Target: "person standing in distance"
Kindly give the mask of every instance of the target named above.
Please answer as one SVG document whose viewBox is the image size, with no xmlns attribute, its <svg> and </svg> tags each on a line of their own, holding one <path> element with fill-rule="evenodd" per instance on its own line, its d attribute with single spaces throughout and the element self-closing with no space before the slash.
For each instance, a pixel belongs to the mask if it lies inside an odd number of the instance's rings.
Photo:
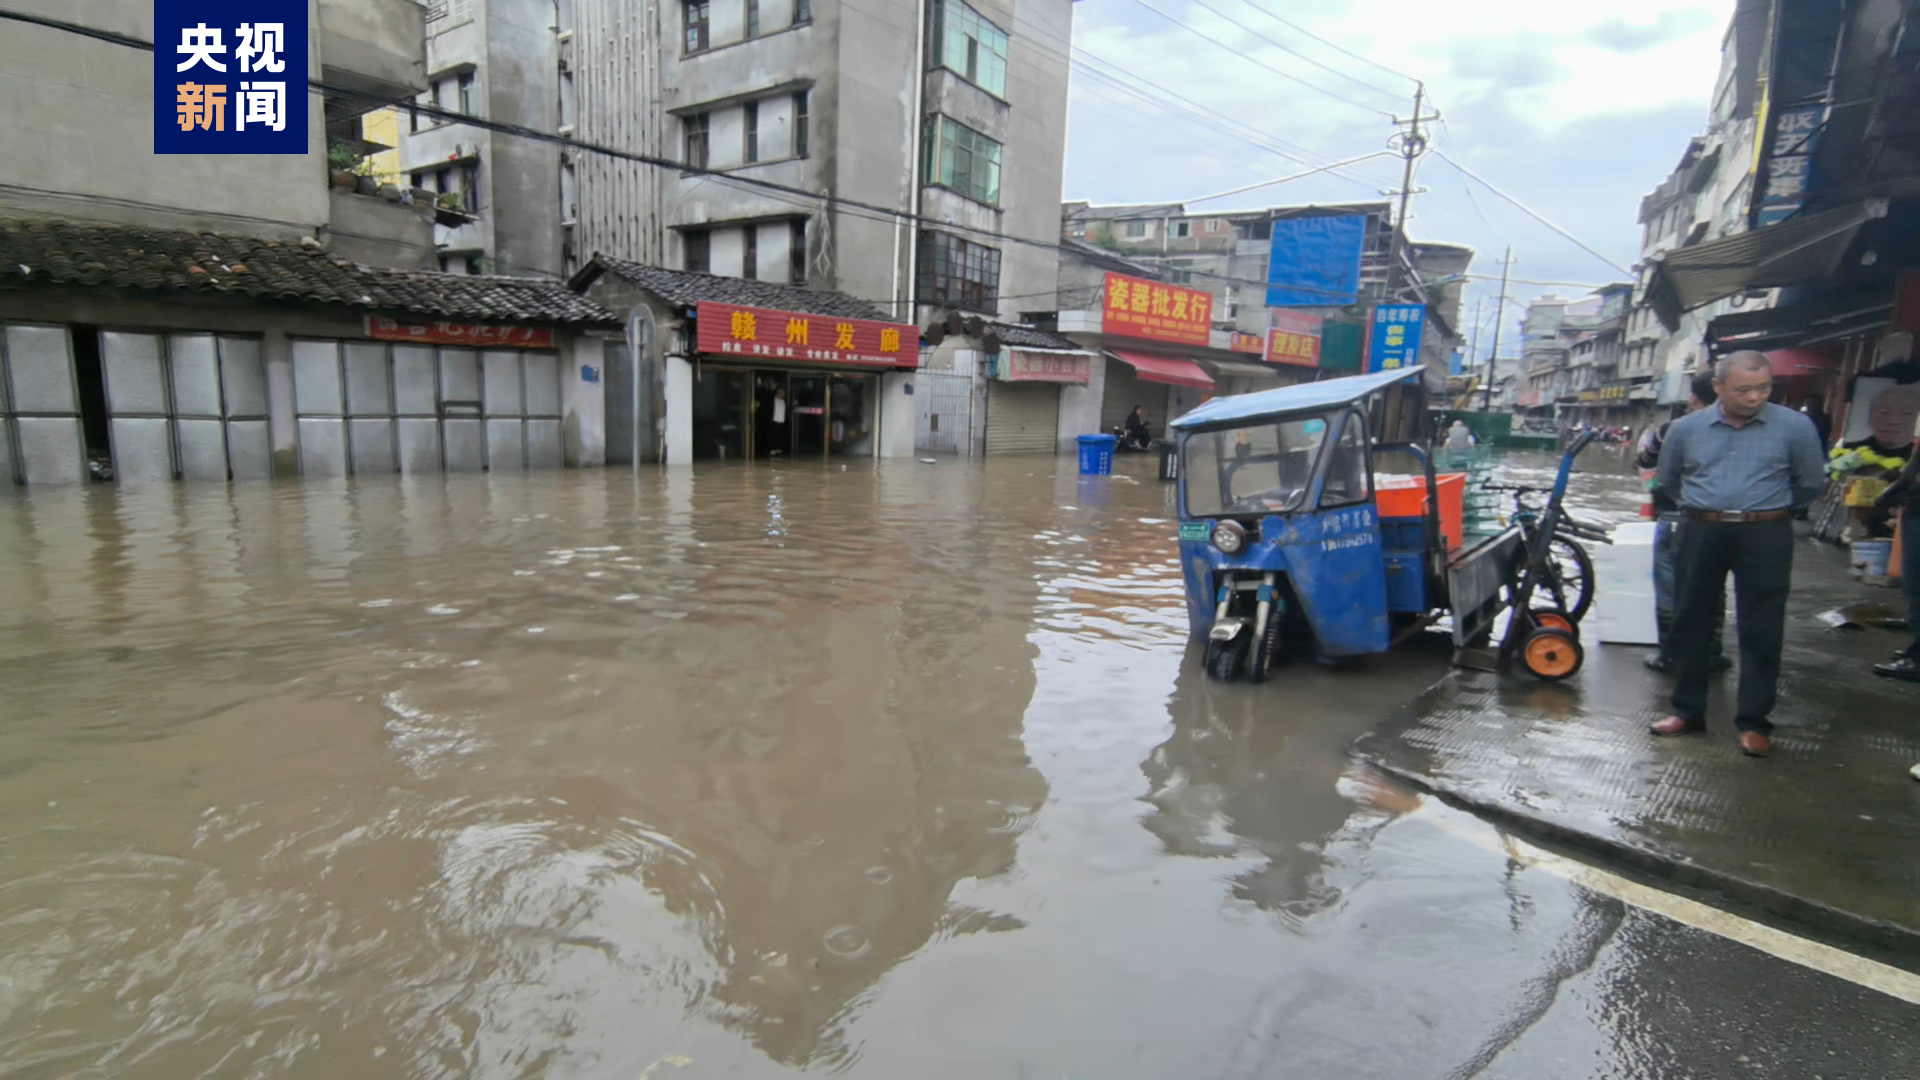
<svg viewBox="0 0 1920 1080">
<path fill-rule="evenodd" d="M 1712 627 L 1724 608 L 1725 579 L 1734 576 L 1740 661 L 1735 722 L 1742 753 L 1760 758 L 1770 753 L 1771 712 L 1775 706 L 1794 544 L 1793 513 L 1811 504 L 1825 489 L 1824 455 L 1811 419 L 1768 400 L 1772 389 L 1771 363 L 1763 353 L 1740 350 L 1718 361 L 1713 384 L 1718 403 L 1674 422 L 1660 451 L 1655 487 L 1682 508 L 1676 563 L 1677 608 L 1672 636 L 1678 679 L 1671 701 L 1674 713 L 1650 727 L 1655 736 L 1672 736 L 1706 731 Z"/>
</svg>

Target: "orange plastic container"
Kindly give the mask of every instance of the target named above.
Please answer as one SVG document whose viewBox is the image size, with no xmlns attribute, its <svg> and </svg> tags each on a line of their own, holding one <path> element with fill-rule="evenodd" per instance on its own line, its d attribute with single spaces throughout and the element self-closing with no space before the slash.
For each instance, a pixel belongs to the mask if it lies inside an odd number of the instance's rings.
<svg viewBox="0 0 1920 1080">
<path fill-rule="evenodd" d="M 1423 517 L 1426 513 L 1426 484 L 1423 477 L 1377 477 L 1375 501 L 1381 518 Z M 1464 500 L 1466 473 L 1443 473 L 1436 476 L 1436 484 L 1440 503 L 1439 512 L 1442 534 L 1450 550 L 1459 550 L 1464 544 Z"/>
</svg>

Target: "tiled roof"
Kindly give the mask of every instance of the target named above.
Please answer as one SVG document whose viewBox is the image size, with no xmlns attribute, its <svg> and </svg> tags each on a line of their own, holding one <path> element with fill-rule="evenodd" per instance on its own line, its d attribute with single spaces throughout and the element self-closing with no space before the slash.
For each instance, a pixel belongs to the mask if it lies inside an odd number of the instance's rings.
<svg viewBox="0 0 1920 1080">
<path fill-rule="evenodd" d="M 894 321 L 865 302 L 843 293 L 649 266 L 597 253 L 591 261 L 573 280 L 574 288 L 583 289 L 603 270 L 652 293 L 672 305 L 689 306 L 704 301 L 843 318 L 883 321 Z"/>
<path fill-rule="evenodd" d="M 38 219 L 0 221 L 0 288 L 54 285 L 235 295 L 256 299 L 342 305 L 367 311 L 484 321 L 598 324 L 617 325 L 617 317 L 559 282 L 542 279 L 373 268 L 334 257 L 318 247 L 251 237 L 96 223 Z"/>
<path fill-rule="evenodd" d="M 1083 346 L 1058 334 L 1031 327 L 990 321 L 985 326 L 996 334 L 1004 345 L 1011 348 L 1029 348 L 1085 351 Z"/>
<path fill-rule="evenodd" d="M 1094 205 L 1072 208 L 1067 215 L 1072 221 L 1118 220 L 1142 218 L 1178 217 L 1186 215 L 1185 205 L 1179 203 L 1157 204 Z"/>
</svg>

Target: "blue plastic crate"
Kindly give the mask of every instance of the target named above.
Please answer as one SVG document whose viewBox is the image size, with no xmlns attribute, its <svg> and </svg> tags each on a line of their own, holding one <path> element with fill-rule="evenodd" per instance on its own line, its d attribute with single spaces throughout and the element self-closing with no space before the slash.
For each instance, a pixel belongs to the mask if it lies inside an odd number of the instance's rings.
<svg viewBox="0 0 1920 1080">
<path fill-rule="evenodd" d="M 1084 475 L 1109 475 L 1112 471 L 1113 458 L 1118 441 L 1117 437 L 1110 435 L 1082 435 L 1077 438 L 1078 446 L 1079 474 Z"/>
</svg>

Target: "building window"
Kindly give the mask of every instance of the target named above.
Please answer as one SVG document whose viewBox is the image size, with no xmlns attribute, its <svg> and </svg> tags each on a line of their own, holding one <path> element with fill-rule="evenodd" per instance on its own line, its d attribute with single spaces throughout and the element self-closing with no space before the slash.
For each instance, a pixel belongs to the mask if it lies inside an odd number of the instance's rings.
<svg viewBox="0 0 1920 1080">
<path fill-rule="evenodd" d="M 796 25 L 811 22 L 811 7 L 810 0 L 794 0 L 792 22 Z"/>
<path fill-rule="evenodd" d="M 683 0 L 683 13 L 685 28 L 685 51 L 690 54 L 706 51 L 709 47 L 709 26 L 710 0 Z"/>
<path fill-rule="evenodd" d="M 705 169 L 709 162 L 709 135 L 710 119 L 708 114 L 701 113 L 688 116 L 683 119 L 685 134 L 685 162 L 688 167 Z"/>
<path fill-rule="evenodd" d="M 998 205 L 1002 145 L 944 116 L 936 116 L 928 126 L 924 150 L 926 175 L 931 183 L 944 186 L 987 204 Z"/>
<path fill-rule="evenodd" d="M 758 245 L 757 240 L 758 226 L 750 225 L 743 229 L 742 252 L 742 277 L 746 280 L 758 280 Z"/>
<path fill-rule="evenodd" d="M 758 0 L 744 0 L 745 8 L 745 36 L 750 39 L 760 36 L 761 29 L 760 8 Z"/>
<path fill-rule="evenodd" d="M 1174 224 L 1174 236 L 1178 238 L 1186 238 L 1191 236 L 1191 223 L 1187 221 L 1179 221 Z"/>
<path fill-rule="evenodd" d="M 997 312 L 1001 252 L 945 233 L 924 230 L 921 235 L 918 282 L 920 302 L 992 314 Z"/>
<path fill-rule="evenodd" d="M 939 63 L 997 97 L 1005 97 L 1006 62 L 1008 47 L 1008 35 L 961 0 L 935 0 L 940 18 L 940 32 L 938 50 Z"/>
<path fill-rule="evenodd" d="M 1207 219 L 1204 224 L 1204 231 L 1211 233 L 1216 233 L 1225 231 L 1226 227 L 1226 222 L 1222 219 Z"/>
<path fill-rule="evenodd" d="M 1166 264 L 1168 272 L 1168 281 L 1173 284 L 1186 285 L 1190 284 L 1192 280 L 1191 263 L 1185 260 L 1175 260 Z"/>
<path fill-rule="evenodd" d="M 1130 220 L 1125 223 L 1124 234 L 1127 239 L 1140 239 L 1146 237 L 1146 222 L 1142 220 Z"/>
<path fill-rule="evenodd" d="M 748 102 L 743 106 L 744 120 L 744 162 L 750 164 L 760 161 L 759 144 L 759 102 Z"/>
<path fill-rule="evenodd" d="M 458 109 L 461 114 L 469 116 L 477 116 L 478 112 L 475 106 L 474 91 L 474 78 L 472 72 L 462 72 L 456 76 Z"/>
<path fill-rule="evenodd" d="M 807 220 L 797 219 L 790 222 L 789 254 L 790 258 L 789 277 L 790 283 L 797 285 L 804 285 L 807 279 L 808 258 L 807 245 Z"/>
<path fill-rule="evenodd" d="M 684 268 L 688 271 L 706 273 L 711 272 L 711 233 L 707 230 L 686 230 L 682 235 Z"/>
<path fill-rule="evenodd" d="M 808 155 L 809 141 L 809 95 L 806 90 L 794 94 L 792 99 L 793 121 L 793 157 L 804 157 Z"/>
</svg>

